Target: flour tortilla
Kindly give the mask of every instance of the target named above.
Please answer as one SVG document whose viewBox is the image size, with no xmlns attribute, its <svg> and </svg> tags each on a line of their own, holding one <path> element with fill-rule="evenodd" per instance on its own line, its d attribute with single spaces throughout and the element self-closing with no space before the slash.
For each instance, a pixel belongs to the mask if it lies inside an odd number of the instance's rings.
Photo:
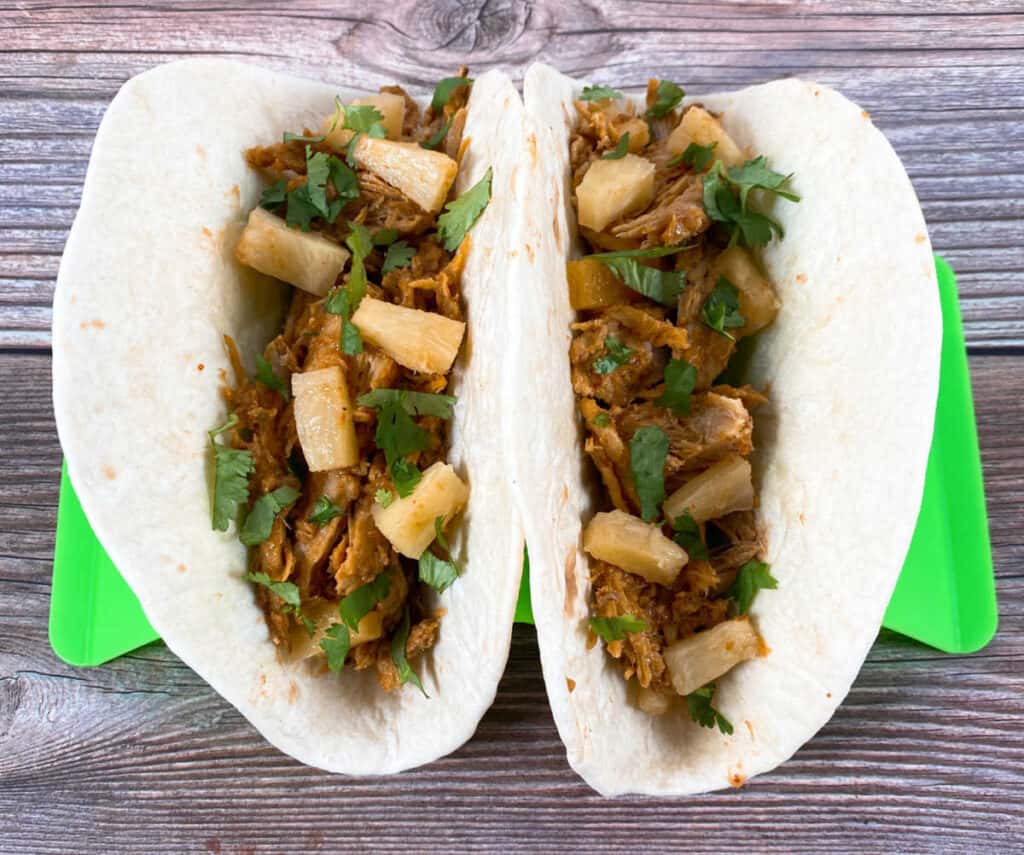
<svg viewBox="0 0 1024 855">
<path fill-rule="evenodd" d="M 588 560 L 580 548 L 581 525 L 597 508 L 579 433 L 568 360 L 571 320 L 564 264 L 575 248 L 567 145 L 579 83 L 537 64 L 525 76 L 524 98 L 538 154 L 538 178 L 529 186 L 530 206 L 546 213 L 526 225 L 525 242 L 533 251 L 511 275 L 524 289 L 509 299 L 512 362 L 521 366 L 509 395 L 529 401 L 530 422 L 507 433 L 513 487 L 525 524 L 531 560 L 532 601 L 549 700 L 572 767 L 600 793 L 688 794 L 736 785 L 785 761 L 827 721 L 847 693 L 877 633 L 913 531 L 920 503 L 937 391 L 941 330 L 935 271 L 923 215 L 901 162 L 862 109 L 826 87 L 794 79 L 698 99 L 723 115 L 724 127 L 740 145 L 767 156 L 774 169 L 789 174 L 804 201 L 773 206 L 787 236 L 764 251 L 763 261 L 783 300 L 774 325 L 760 335 L 747 380 L 768 390 L 772 404 L 757 411 L 754 460 L 771 565 L 780 588 L 759 595 L 751 612 L 772 653 L 739 666 L 719 681 L 715 704 L 736 727 L 733 737 L 698 727 L 682 710 L 653 718 L 630 704 L 619 667 L 599 645 L 587 650 Z"/>
<path fill-rule="evenodd" d="M 507 201 L 512 159 L 504 140 L 523 138 L 522 104 L 506 76 L 488 72 L 475 83 L 464 133 L 471 141 L 457 182 L 461 193 L 493 166 L 493 200 L 475 227 L 463 282 L 469 333 L 452 381 L 456 404 L 448 459 L 470 484 L 470 499 L 452 547 L 465 560 L 465 575 L 438 600 L 447 611 L 436 647 L 415 665 L 430 699 L 410 687 L 386 695 L 369 671 L 317 676 L 311 666 L 280 661 L 245 573 L 247 552 L 234 534 L 211 531 L 207 431 L 227 416 L 219 391 L 229 369 L 221 336 L 231 334 L 250 363 L 279 328 L 291 288 L 240 266 L 233 259 L 234 243 L 263 186 L 241 155 L 247 146 L 278 141 L 283 131 L 318 127 L 339 94 L 345 102 L 362 94 L 225 61 L 199 59 L 162 66 L 129 81 L 114 99 L 97 134 L 79 211 L 62 259 L 54 306 L 54 406 L 72 481 L 93 528 L 169 647 L 247 717 L 272 744 L 305 763 L 346 774 L 392 773 L 445 756 L 468 739 L 493 699 L 507 657 L 522 558 L 522 531 L 506 509 L 498 428 L 502 294 L 500 236 L 514 230 L 517 213 Z"/>
</svg>

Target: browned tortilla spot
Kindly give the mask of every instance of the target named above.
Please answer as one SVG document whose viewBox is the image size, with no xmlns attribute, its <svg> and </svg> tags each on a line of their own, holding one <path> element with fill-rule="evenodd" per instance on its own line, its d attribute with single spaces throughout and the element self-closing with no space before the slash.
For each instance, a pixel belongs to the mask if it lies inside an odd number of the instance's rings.
<svg viewBox="0 0 1024 855">
<path fill-rule="evenodd" d="M 566 556 L 564 565 L 565 581 L 566 585 L 565 592 L 564 610 L 567 615 L 571 615 L 573 610 L 573 602 L 576 596 L 576 580 L 575 576 L 576 550 L 574 546 L 569 549 Z"/>
<path fill-rule="evenodd" d="M 293 704 L 297 701 L 299 694 L 299 690 L 298 685 L 294 681 L 290 681 L 288 691 L 287 700 L 289 704 Z"/>
<path fill-rule="evenodd" d="M 80 329 L 86 329 L 90 328 L 99 329 L 104 329 L 106 326 L 105 322 L 100 319 L 94 319 L 80 322 Z"/>
<path fill-rule="evenodd" d="M 525 249 L 531 264 L 534 262 L 534 253 L 533 248 L 529 243 L 525 244 Z"/>
<path fill-rule="evenodd" d="M 570 693 L 574 691 L 576 683 L 573 679 L 566 677 L 567 688 Z"/>
<path fill-rule="evenodd" d="M 737 789 L 743 786 L 746 781 L 746 777 L 740 772 L 736 771 L 729 774 L 729 782 L 730 786 Z"/>
<path fill-rule="evenodd" d="M 183 573 L 187 572 L 187 566 L 183 563 L 179 563 L 176 568 L 179 573 Z"/>
<path fill-rule="evenodd" d="M 102 468 L 103 474 L 108 480 L 112 480 L 116 479 L 117 475 L 116 471 L 113 467 L 108 464 L 104 464 Z"/>
</svg>

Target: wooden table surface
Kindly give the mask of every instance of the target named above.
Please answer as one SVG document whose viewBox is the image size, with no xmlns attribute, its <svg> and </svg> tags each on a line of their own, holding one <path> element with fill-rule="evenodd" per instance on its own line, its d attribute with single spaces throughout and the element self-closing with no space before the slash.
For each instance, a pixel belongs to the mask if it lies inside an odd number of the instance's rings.
<svg viewBox="0 0 1024 855">
<path fill-rule="evenodd" d="M 1024 9 L 1020 2 L 813 3 L 631 3 L 481 0 L 371 3 L 66 3 L 1 1 L 0 6 L 0 852 L 306 852 L 358 849 L 691 850 L 1024 851 L 1024 231 Z M 127 78 L 163 61 L 199 54 L 220 55 L 362 88 L 396 81 L 424 88 L 465 61 L 476 71 L 500 65 L 518 79 L 535 58 L 606 82 L 637 86 L 651 74 L 678 80 L 697 93 L 796 74 L 838 86 L 868 109 L 903 158 L 923 203 L 934 244 L 958 272 L 983 456 L 1001 616 L 1000 632 L 986 651 L 952 658 L 883 631 L 850 695 L 827 726 L 783 767 L 737 791 L 681 800 L 599 799 L 570 772 L 547 708 L 533 631 L 519 627 L 496 702 L 470 743 L 443 761 L 394 779 L 347 780 L 304 767 L 271 749 L 244 719 L 159 643 L 90 671 L 67 667 L 50 652 L 46 631 L 60 456 L 50 400 L 50 307 L 59 258 L 77 206 L 94 132 L 111 97 Z"/>
</svg>

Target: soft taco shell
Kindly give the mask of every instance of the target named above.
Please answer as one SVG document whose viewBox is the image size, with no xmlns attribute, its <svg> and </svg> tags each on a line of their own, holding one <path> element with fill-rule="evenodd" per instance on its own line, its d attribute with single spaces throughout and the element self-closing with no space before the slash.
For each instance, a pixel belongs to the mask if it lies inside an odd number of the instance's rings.
<svg viewBox="0 0 1024 855">
<path fill-rule="evenodd" d="M 279 140 L 282 131 L 317 128 L 338 94 L 347 101 L 362 94 L 225 61 L 199 59 L 162 66 L 129 81 L 114 99 L 98 131 L 78 214 L 60 267 L 54 307 L 54 402 L 59 433 L 73 483 L 95 531 L 169 647 L 247 717 L 272 744 L 305 763 L 348 774 L 390 773 L 431 761 L 452 751 L 469 738 L 492 701 L 506 661 L 522 557 L 522 535 L 504 500 L 496 398 L 501 361 L 502 292 L 494 256 L 515 212 L 506 200 L 511 158 L 505 139 L 522 138 L 522 104 L 506 77 L 492 72 L 476 80 L 464 133 L 470 142 L 457 182 L 460 193 L 494 166 L 493 201 L 474 228 L 463 284 L 469 330 L 453 379 L 456 406 L 448 460 L 471 485 L 470 500 L 452 548 L 465 559 L 466 573 L 438 602 L 447 612 L 436 648 L 416 665 L 430 700 L 411 687 L 386 695 L 369 671 L 317 675 L 309 665 L 284 663 L 275 651 L 250 584 L 243 579 L 247 553 L 234 534 L 211 531 L 207 431 L 226 417 L 219 391 L 229 369 L 221 336 L 230 334 L 250 361 L 277 331 L 290 287 L 242 268 L 232 259 L 235 240 L 262 188 L 241 154 L 247 146 Z"/>
<path fill-rule="evenodd" d="M 906 552 L 919 509 L 936 401 L 941 333 L 934 265 L 922 212 L 900 160 L 864 111 L 829 88 L 793 79 L 698 99 L 723 115 L 728 133 L 784 173 L 794 172 L 793 186 L 804 200 L 773 207 L 787 237 L 764 251 L 763 263 L 780 293 L 783 307 L 772 327 L 760 336 L 747 380 L 768 389 L 771 403 L 757 412 L 754 456 L 771 567 L 780 587 L 757 597 L 752 613 L 771 655 L 740 665 L 720 681 L 715 703 L 736 727 L 731 737 L 693 725 L 683 709 L 655 719 L 630 704 L 620 670 L 600 644 L 587 650 L 588 558 L 580 549 L 581 524 L 597 509 L 579 436 L 568 359 L 572 313 L 568 300 L 564 261 L 575 251 L 567 143 L 575 112 L 571 101 L 582 85 L 541 64 L 528 71 L 523 92 L 540 165 L 527 191 L 537 216 L 528 224 L 524 242 L 533 249 L 514 276 L 524 290 L 509 297 L 512 363 L 518 366 L 510 396 L 530 403 L 531 420 L 506 434 L 516 499 L 525 524 L 532 568 L 532 601 L 549 700 L 571 764 L 600 793 L 688 794 L 738 784 L 785 761 L 828 720 L 849 689 L 875 637 Z"/>
</svg>

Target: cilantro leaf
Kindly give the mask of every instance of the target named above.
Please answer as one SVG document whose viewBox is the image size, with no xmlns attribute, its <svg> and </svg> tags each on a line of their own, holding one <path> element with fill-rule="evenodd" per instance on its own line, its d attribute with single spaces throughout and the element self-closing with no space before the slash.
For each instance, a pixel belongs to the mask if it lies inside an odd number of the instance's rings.
<svg viewBox="0 0 1024 855">
<path fill-rule="evenodd" d="M 255 546 L 265 541 L 270 535 L 274 521 L 278 513 L 295 502 L 299 496 L 299 492 L 290 486 L 285 485 L 260 497 L 255 503 L 246 518 L 239 533 L 239 538 L 245 546 Z"/>
<path fill-rule="evenodd" d="M 325 525 L 331 520 L 344 514 L 344 509 L 339 507 L 333 501 L 324 495 L 317 500 L 312 511 L 307 518 L 308 521 L 321 526 Z"/>
<path fill-rule="evenodd" d="M 247 580 L 267 588 L 289 606 L 297 608 L 301 605 L 300 589 L 293 583 L 286 581 L 274 581 L 265 573 L 261 572 L 251 573 L 244 575 Z"/>
<path fill-rule="evenodd" d="M 320 648 L 325 652 L 329 670 L 336 673 L 341 671 L 351 647 L 351 637 L 348 627 L 341 623 L 335 623 L 330 626 L 319 643 Z"/>
<path fill-rule="evenodd" d="M 683 514 L 671 521 L 674 532 L 673 540 L 683 548 L 691 559 L 709 560 L 709 551 L 701 536 L 699 526 L 688 509 L 684 509 Z"/>
<path fill-rule="evenodd" d="M 647 631 L 647 623 L 633 615 L 628 614 L 614 617 L 590 617 L 589 622 L 590 630 L 607 642 L 623 640 L 626 634 Z"/>
<path fill-rule="evenodd" d="M 331 155 L 327 161 L 328 171 L 328 177 L 336 192 L 336 198 L 328 202 L 326 217 L 327 221 L 333 223 L 344 207 L 350 202 L 358 198 L 360 194 L 358 179 L 353 169 L 341 159 Z"/>
<path fill-rule="evenodd" d="M 307 183 L 288 193 L 287 198 L 288 203 L 285 221 L 289 227 L 296 227 L 305 232 L 310 231 L 312 220 L 322 214 L 311 200 L 309 195 L 310 191 Z"/>
<path fill-rule="evenodd" d="M 321 143 L 335 130 L 344 110 L 340 97 L 335 96 L 335 110 L 331 124 L 325 133 L 314 136 L 303 136 L 288 132 L 283 133 L 283 142 L 299 141 L 307 143 Z"/>
<path fill-rule="evenodd" d="M 438 131 L 427 140 L 419 143 L 422 148 L 432 150 L 436 150 L 445 138 L 452 124 L 452 117 L 449 117 L 442 125 Z"/>
<path fill-rule="evenodd" d="M 451 554 L 449 543 L 443 532 L 444 514 L 435 518 L 435 540 L 447 555 L 447 560 L 443 560 L 429 550 L 424 551 L 419 560 L 419 579 L 441 593 L 449 587 L 458 577 L 462 572 L 460 567 Z"/>
<path fill-rule="evenodd" d="M 371 254 L 373 250 L 373 239 L 368 230 L 363 224 L 353 221 L 349 221 L 348 224 L 350 231 L 345 240 L 346 245 L 351 251 L 353 256 L 363 260 Z M 357 303 L 351 308 L 356 309 L 358 304 Z"/>
<path fill-rule="evenodd" d="M 662 429 L 653 425 L 647 425 L 637 430 L 630 442 L 630 467 L 636 489 L 641 505 L 641 515 L 644 521 L 650 522 L 658 517 L 660 504 L 665 500 L 664 468 L 669 446 L 669 439 Z"/>
<path fill-rule="evenodd" d="M 386 403 L 379 408 L 375 437 L 376 444 L 384 451 L 389 463 L 407 455 L 430 448 L 430 435 L 414 421 L 404 405 L 396 403 Z"/>
<path fill-rule="evenodd" d="M 331 156 L 322 152 L 312 153 L 311 147 L 306 145 L 306 158 L 307 180 L 306 184 L 308 201 L 322 214 L 326 216 L 327 210 L 326 186 L 330 171 L 328 161 Z"/>
<path fill-rule="evenodd" d="M 491 189 L 493 170 L 489 166 L 484 176 L 468 190 L 457 198 L 445 205 L 444 212 L 438 218 L 438 234 L 445 249 L 451 252 L 457 249 L 466 235 L 487 206 L 491 197 Z"/>
<path fill-rule="evenodd" d="M 672 358 L 664 369 L 664 391 L 654 402 L 657 406 L 669 408 L 678 415 L 684 415 L 689 412 L 691 400 L 691 394 L 697 381 L 698 373 L 696 367 L 685 360 Z"/>
<path fill-rule="evenodd" d="M 778 581 L 771 575 L 769 565 L 752 558 L 741 567 L 732 587 L 727 594 L 736 602 L 736 611 L 738 615 L 745 615 L 749 610 L 759 590 L 764 589 L 775 590 L 778 586 Z"/>
<path fill-rule="evenodd" d="M 224 424 L 208 432 L 210 443 L 214 456 L 214 485 L 212 497 L 212 529 L 219 531 L 226 531 L 231 520 L 237 517 L 239 507 L 248 501 L 249 493 L 248 479 L 255 467 L 251 451 L 231 448 L 215 441 L 216 436 L 233 428 L 238 422 L 238 416 L 233 414 Z"/>
<path fill-rule="evenodd" d="M 613 88 L 602 85 L 595 85 L 593 86 L 585 86 L 579 96 L 579 100 L 586 101 L 593 101 L 621 99 L 623 96 L 621 92 Z"/>
<path fill-rule="evenodd" d="M 308 144 L 306 149 L 307 180 L 304 184 L 286 194 L 288 206 L 286 221 L 288 225 L 306 231 L 310 230 L 312 220 L 318 216 L 333 223 L 346 204 L 359 196 L 358 179 L 350 167 L 337 157 L 323 152 L 314 153 Z M 327 193 L 328 180 L 336 190 L 336 198 L 328 202 Z M 271 197 L 271 204 L 281 194 L 276 192 Z"/>
<path fill-rule="evenodd" d="M 393 243 L 397 240 L 399 233 L 396 229 L 390 228 L 383 228 L 374 233 L 372 237 L 372 243 L 376 246 L 387 246 Z"/>
<path fill-rule="evenodd" d="M 389 490 L 381 488 L 376 491 L 374 500 L 384 508 L 386 508 L 390 506 L 394 499 L 394 494 Z"/>
<path fill-rule="evenodd" d="M 388 248 L 385 257 L 381 270 L 381 274 L 385 274 L 393 270 L 405 267 L 409 265 L 416 253 L 416 249 L 403 240 L 391 244 Z"/>
<path fill-rule="evenodd" d="M 277 392 L 283 397 L 286 402 L 291 398 L 285 382 L 281 378 L 277 376 L 269 362 L 260 353 L 256 357 L 257 371 L 256 380 L 273 391 Z"/>
<path fill-rule="evenodd" d="M 348 355 L 355 355 L 361 353 L 363 349 L 362 339 L 358 329 L 346 316 L 342 321 L 341 342 L 341 348 L 344 353 Z"/>
<path fill-rule="evenodd" d="M 473 84 L 473 79 L 466 77 L 451 77 L 440 80 L 436 86 L 431 101 L 431 109 L 436 114 L 441 113 L 450 100 L 453 94 L 459 89 Z"/>
<path fill-rule="evenodd" d="M 740 203 L 743 210 L 747 209 L 747 197 L 751 189 L 762 189 L 773 193 L 793 202 L 800 202 L 800 196 L 784 187 L 792 177 L 792 173 L 788 175 L 783 175 L 768 168 L 766 156 L 762 155 L 737 166 L 729 168 L 726 173 L 728 180 L 740 190 Z"/>
<path fill-rule="evenodd" d="M 693 248 L 695 244 L 687 245 L 665 246 L 641 249 L 619 250 L 592 254 L 586 257 L 599 260 L 646 258 L 656 258 L 674 254 Z"/>
<path fill-rule="evenodd" d="M 716 686 L 715 683 L 710 683 L 686 696 L 688 711 L 692 720 L 703 727 L 713 729 L 717 726 L 723 734 L 730 735 L 734 732 L 732 724 L 713 707 L 712 702 Z"/>
<path fill-rule="evenodd" d="M 616 273 L 627 287 L 665 306 L 673 307 L 686 282 L 686 271 L 675 271 L 667 272 L 643 265 L 629 257 L 607 257 L 601 255 L 595 256 Z"/>
<path fill-rule="evenodd" d="M 792 176 L 783 176 L 768 169 L 765 157 L 761 156 L 747 162 L 741 166 L 725 170 L 720 161 L 716 161 L 711 169 L 703 178 L 703 202 L 709 218 L 732 227 L 732 243 L 741 235 L 745 244 L 750 247 L 767 244 L 773 236 L 784 237 L 784 232 L 780 224 L 766 215 L 748 209 L 747 201 L 750 190 L 759 188 L 795 202 L 800 200 L 800 196 L 782 187 Z"/>
<path fill-rule="evenodd" d="M 410 630 L 410 617 L 408 608 L 404 611 L 402 621 L 392 638 L 390 648 L 391 657 L 397 669 L 399 681 L 403 685 L 408 682 L 413 683 L 424 695 L 428 697 L 418 676 L 407 661 L 406 652 L 406 644 Z"/>
<path fill-rule="evenodd" d="M 596 425 L 600 427 L 607 427 L 610 423 L 610 418 L 607 412 L 602 411 L 595 415 L 593 420 Z"/>
<path fill-rule="evenodd" d="M 415 464 L 405 458 L 398 458 L 391 463 L 389 469 L 392 481 L 399 496 L 404 498 L 412 494 L 422 477 L 422 472 Z"/>
<path fill-rule="evenodd" d="M 286 191 L 287 183 L 286 179 L 280 179 L 264 191 L 261 195 L 259 202 L 260 207 L 273 211 L 285 203 L 287 195 Z"/>
<path fill-rule="evenodd" d="M 450 420 L 452 416 L 452 409 L 457 400 L 455 396 L 385 388 L 379 388 L 360 396 L 356 401 L 359 406 L 379 409 L 389 405 L 399 405 L 410 415 L 428 415 Z"/>
<path fill-rule="evenodd" d="M 628 363 L 634 351 L 623 345 L 616 337 L 608 336 L 604 341 L 606 353 L 594 361 L 592 365 L 593 371 L 600 375 L 606 375 L 612 373 L 618 368 Z"/>
<path fill-rule="evenodd" d="M 392 570 L 388 569 L 381 573 L 371 581 L 357 588 L 341 600 L 339 604 L 339 615 L 346 626 L 353 631 L 357 630 L 360 622 L 377 604 L 385 599 L 390 591 Z"/>
<path fill-rule="evenodd" d="M 746 321 L 740 310 L 737 288 L 723 276 L 720 276 L 712 292 L 705 302 L 701 312 L 701 319 L 706 325 L 726 338 L 735 341 L 735 337 L 726 331 L 727 329 L 744 327 Z"/>
<path fill-rule="evenodd" d="M 712 158 L 714 150 L 718 144 L 716 140 L 707 145 L 702 145 L 692 141 L 682 153 L 668 162 L 666 167 L 674 167 L 680 163 L 684 163 L 699 172 L 703 171 Z"/>
<path fill-rule="evenodd" d="M 673 82 L 661 79 L 658 84 L 655 101 L 644 115 L 649 118 L 660 118 L 671 112 L 682 100 L 685 94 L 683 89 Z"/>
<path fill-rule="evenodd" d="M 349 105 L 344 108 L 344 121 L 343 128 L 360 133 L 368 133 L 372 135 L 376 126 L 383 127 L 384 116 L 372 105 Z"/>
<path fill-rule="evenodd" d="M 613 150 L 607 151 L 601 155 L 601 159 L 608 160 L 614 160 L 621 159 L 629 152 L 630 133 L 625 131 L 620 138 L 616 146 Z"/>
</svg>

